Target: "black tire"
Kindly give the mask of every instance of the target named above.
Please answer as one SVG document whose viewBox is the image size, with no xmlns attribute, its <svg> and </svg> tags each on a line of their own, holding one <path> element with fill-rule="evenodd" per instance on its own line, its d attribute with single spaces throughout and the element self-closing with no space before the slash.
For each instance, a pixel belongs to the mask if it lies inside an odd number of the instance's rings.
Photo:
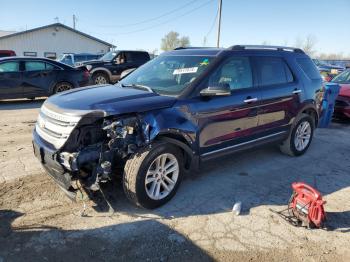
<svg viewBox="0 0 350 262">
<path fill-rule="evenodd" d="M 310 115 L 306 114 L 301 114 L 298 118 L 293 126 L 291 131 L 288 137 L 285 141 L 284 140 L 280 146 L 280 148 L 281 152 L 290 156 L 300 156 L 304 154 L 308 149 L 312 141 L 315 127 L 315 119 L 313 119 Z M 308 143 L 304 149 L 300 150 L 298 150 L 294 142 L 298 127 L 303 123 L 305 122 L 305 121 L 309 123 L 311 128 L 311 135 Z"/>
<path fill-rule="evenodd" d="M 99 73 L 94 73 L 92 77 L 93 84 L 96 85 L 106 84 L 110 83 L 110 80 L 107 74 L 102 72 L 97 72 Z"/>
<path fill-rule="evenodd" d="M 156 143 L 151 146 L 143 149 L 130 157 L 127 161 L 124 169 L 123 186 L 126 197 L 134 204 L 143 208 L 152 209 L 156 208 L 168 202 L 175 194 L 181 182 L 183 174 L 183 154 L 177 147 L 170 144 L 162 143 Z M 178 178 L 172 190 L 167 196 L 159 200 L 155 200 L 149 197 L 146 191 L 145 181 L 147 172 L 149 168 L 157 157 L 165 153 L 172 154 L 177 160 L 179 168 Z"/>
<path fill-rule="evenodd" d="M 54 94 L 55 94 L 65 91 L 72 89 L 73 89 L 73 85 L 67 82 L 59 82 L 61 83 L 57 83 L 54 88 L 53 93 Z"/>
</svg>

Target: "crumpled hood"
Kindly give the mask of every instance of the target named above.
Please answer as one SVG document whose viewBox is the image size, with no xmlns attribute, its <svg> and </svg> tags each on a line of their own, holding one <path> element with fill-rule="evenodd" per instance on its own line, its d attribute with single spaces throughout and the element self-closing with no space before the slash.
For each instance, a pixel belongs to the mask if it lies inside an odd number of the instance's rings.
<svg viewBox="0 0 350 262">
<path fill-rule="evenodd" d="M 341 88 L 339 94 L 340 96 L 349 97 L 350 97 L 350 84 L 340 84 Z"/>
<path fill-rule="evenodd" d="M 171 107 L 176 102 L 176 98 L 173 97 L 163 96 L 153 93 L 147 91 L 129 88 L 122 88 L 115 85 L 107 85 L 101 86 L 92 86 L 74 89 L 51 96 L 46 100 L 45 104 L 54 108 L 58 108 L 61 112 L 68 111 L 73 115 L 75 110 L 80 113 L 85 111 L 89 112 L 94 111 L 103 111 L 105 116 L 119 114 L 143 112 L 162 108 Z"/>
</svg>

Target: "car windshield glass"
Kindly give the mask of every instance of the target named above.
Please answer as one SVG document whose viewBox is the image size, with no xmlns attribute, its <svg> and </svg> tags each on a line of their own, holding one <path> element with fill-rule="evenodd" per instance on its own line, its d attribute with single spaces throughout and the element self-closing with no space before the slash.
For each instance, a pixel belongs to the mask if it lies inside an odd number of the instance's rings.
<svg viewBox="0 0 350 262">
<path fill-rule="evenodd" d="M 333 78 L 332 81 L 332 82 L 339 83 L 349 83 L 350 81 L 350 70 L 347 70 Z"/>
<path fill-rule="evenodd" d="M 100 58 L 100 60 L 105 61 L 111 61 L 117 54 L 117 52 L 111 52 L 113 51 L 109 52 L 104 55 Z"/>
<path fill-rule="evenodd" d="M 159 94 L 177 96 L 206 69 L 210 62 L 212 61 L 213 57 L 203 56 L 172 56 L 162 55 L 145 64 L 120 81 L 121 85 L 128 86 L 136 85 L 141 86 L 146 86 Z"/>
</svg>

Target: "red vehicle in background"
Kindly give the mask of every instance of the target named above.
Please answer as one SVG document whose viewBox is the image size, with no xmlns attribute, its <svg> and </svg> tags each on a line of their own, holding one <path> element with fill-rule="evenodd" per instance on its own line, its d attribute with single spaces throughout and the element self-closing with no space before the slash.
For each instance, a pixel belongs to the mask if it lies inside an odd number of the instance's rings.
<svg viewBox="0 0 350 262">
<path fill-rule="evenodd" d="M 0 58 L 5 57 L 16 56 L 16 53 L 12 50 L 0 50 Z"/>
<path fill-rule="evenodd" d="M 331 82 L 338 83 L 341 87 L 339 94 L 336 100 L 334 112 L 334 116 L 337 118 L 343 119 L 345 118 L 350 119 L 350 69 L 348 69 L 343 72 L 332 79 Z"/>
</svg>

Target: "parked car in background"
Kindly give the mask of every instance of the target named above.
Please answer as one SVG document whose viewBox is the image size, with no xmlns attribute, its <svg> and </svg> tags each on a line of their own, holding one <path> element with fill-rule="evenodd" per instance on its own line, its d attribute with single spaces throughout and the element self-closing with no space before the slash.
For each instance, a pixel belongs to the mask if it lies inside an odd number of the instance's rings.
<svg viewBox="0 0 350 262">
<path fill-rule="evenodd" d="M 16 56 L 16 53 L 12 50 L 0 50 L 0 58 L 12 56 Z"/>
<path fill-rule="evenodd" d="M 339 118 L 345 118 L 350 119 L 350 69 L 348 69 L 331 80 L 333 81 L 330 82 L 333 82 L 339 84 L 341 88 L 338 96 L 336 100 L 334 112 L 334 117 Z"/>
<path fill-rule="evenodd" d="M 0 99 L 25 98 L 35 99 L 35 97 L 48 96 L 60 92 L 78 87 L 87 85 L 89 82 L 89 72 L 85 67 L 75 68 L 49 59 L 43 58 L 15 57 L 8 57 L 6 58 L 0 58 Z"/>
<path fill-rule="evenodd" d="M 333 76 L 334 77 L 345 70 L 345 67 L 334 65 L 328 64 L 323 61 L 317 59 L 313 59 L 313 61 L 317 67 L 324 81 L 328 82 L 332 80 Z"/>
<path fill-rule="evenodd" d="M 104 55 L 102 54 L 94 54 L 84 53 L 80 53 L 78 54 L 63 54 L 58 60 L 59 62 L 72 66 L 78 66 L 82 65 L 82 62 L 84 62 L 98 59 L 102 57 Z"/>
<path fill-rule="evenodd" d="M 121 50 L 117 51 L 112 51 L 107 53 L 98 60 L 81 63 L 86 66 L 90 72 L 93 85 L 94 84 L 101 84 L 114 83 L 118 81 L 121 77 L 121 73 L 126 70 L 131 69 L 137 68 L 150 60 L 149 52 L 141 51 L 132 51 Z"/>
<path fill-rule="evenodd" d="M 50 176 L 73 198 L 75 197 L 74 181 L 79 180 L 86 189 L 96 191 L 100 189 L 100 183 L 110 181 L 118 169 L 123 177 L 124 190 L 128 199 L 135 204 L 147 208 L 155 208 L 167 202 L 175 195 L 186 170 L 197 169 L 201 162 L 235 152 L 269 143 L 275 143 L 280 146 L 282 152 L 291 156 L 301 156 L 308 150 L 318 123 L 323 92 L 321 76 L 311 59 L 300 49 L 287 47 L 259 46 L 234 46 L 226 49 L 220 48 L 185 48 L 164 53 L 140 67 L 114 85 L 92 86 L 59 94 L 49 98 L 43 105 L 33 133 L 33 143 L 34 153 Z"/>
</svg>

